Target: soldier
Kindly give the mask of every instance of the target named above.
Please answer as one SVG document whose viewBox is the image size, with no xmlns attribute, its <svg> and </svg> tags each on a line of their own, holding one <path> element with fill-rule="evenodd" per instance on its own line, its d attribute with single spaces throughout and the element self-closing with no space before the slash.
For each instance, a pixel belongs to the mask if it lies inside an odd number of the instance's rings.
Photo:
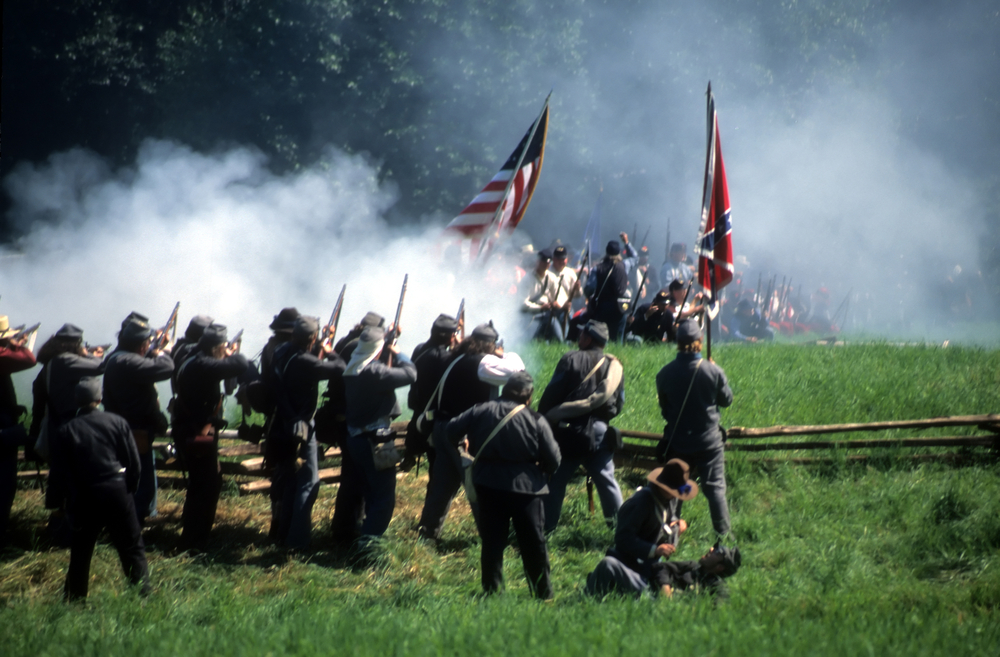
<svg viewBox="0 0 1000 657">
<path fill-rule="evenodd" d="M 17 331 L 10 328 L 8 316 L 0 316 L 0 549 L 6 544 L 8 523 L 17 487 L 17 457 L 18 449 L 26 444 L 27 434 L 19 419 L 28 411 L 25 407 L 18 405 L 11 374 L 33 368 L 37 362 L 34 354 L 25 345 L 29 336 L 24 335 L 17 337 Z"/>
<path fill-rule="evenodd" d="M 691 500 L 698 494 L 697 485 L 689 479 L 688 465 L 679 459 L 673 459 L 661 468 L 654 469 L 647 478 L 647 486 L 638 490 L 621 508 L 613 546 L 587 579 L 586 591 L 592 595 L 602 596 L 611 593 L 639 595 L 648 589 L 664 598 L 671 598 L 675 589 L 705 589 L 720 598 L 728 596 L 722 579 L 735 574 L 741 563 L 739 549 L 721 547 L 712 550 L 697 562 L 661 562 L 660 558 L 668 558 L 674 554 L 679 534 L 686 530 L 686 522 L 671 515 L 669 508 L 675 500 Z"/>
<path fill-rule="evenodd" d="M 275 466 L 272 487 L 282 489 L 277 496 L 281 503 L 278 515 L 279 527 L 276 538 L 288 548 L 300 550 L 308 548 L 311 532 L 311 512 L 319 490 L 318 463 L 318 447 L 313 420 L 317 405 L 319 381 L 340 378 L 346 365 L 336 354 L 328 342 L 319 345 L 320 358 L 311 353 L 318 339 L 319 322 L 317 318 L 300 316 L 295 321 L 290 341 L 279 347 L 273 357 L 277 387 L 276 412 L 269 443 L 269 461 Z"/>
<path fill-rule="evenodd" d="M 513 373 L 524 370 L 524 363 L 516 353 L 506 353 L 498 343 L 499 334 L 490 322 L 476 327 L 468 338 L 455 349 L 442 383 L 440 395 L 435 411 L 432 443 L 437 452 L 430 474 L 427 493 L 417 532 L 423 537 L 434 541 L 438 540 L 453 499 L 462 485 L 463 477 L 459 456 L 452 443 L 448 442 L 444 429 L 448 421 L 475 405 L 497 397 L 500 385 L 505 384 Z M 473 514 L 479 513 L 477 507 L 473 504 Z"/>
<path fill-rule="evenodd" d="M 107 411 L 121 416 L 128 422 L 138 450 L 142 471 L 135 497 L 135 506 L 140 527 L 148 516 L 156 516 L 157 484 L 155 469 L 155 457 L 152 447 L 155 437 L 166 435 L 167 419 L 161 410 L 155 383 L 170 379 L 174 370 L 174 360 L 159 349 L 149 351 L 155 334 L 145 321 L 134 317 L 127 320 L 120 333 L 118 348 L 105 360 L 104 405 Z"/>
<path fill-rule="evenodd" d="M 556 317 L 562 327 L 567 327 L 574 300 L 583 296 L 581 284 L 577 277 L 577 272 L 571 268 L 567 266 L 568 258 L 568 252 L 565 246 L 560 245 L 554 249 L 551 270 L 558 282 L 560 287 L 553 305 Z"/>
<path fill-rule="evenodd" d="M 623 498 L 614 474 L 613 447 L 605 440 L 609 421 L 620 412 L 624 403 L 623 369 L 619 360 L 603 351 L 608 339 L 608 328 L 601 322 L 591 320 L 585 325 L 578 342 L 579 350 L 566 353 L 560 360 L 538 405 L 538 411 L 544 415 L 553 429 L 562 454 L 562 463 L 551 479 L 545 503 L 546 531 L 553 531 L 558 524 L 568 481 L 582 465 L 596 485 L 607 526 L 612 527 Z"/>
<path fill-rule="evenodd" d="M 69 497 L 73 529 L 70 563 L 65 582 L 64 594 L 67 600 L 86 598 L 88 593 L 91 561 L 98 534 L 106 527 L 117 551 L 125 573 L 132 585 L 141 585 L 140 593 L 144 595 L 149 593 L 148 567 L 133 497 L 140 475 L 139 457 L 128 423 L 117 415 L 100 411 L 101 389 L 99 380 L 85 377 L 74 388 L 74 398 L 79 407 L 79 413 L 59 428 L 52 437 L 52 451 L 50 487 L 56 487 L 56 496 Z"/>
<path fill-rule="evenodd" d="M 701 356 L 702 336 L 698 325 L 692 320 L 683 320 L 677 328 L 677 358 L 662 368 L 656 377 L 657 393 L 662 415 L 667 422 L 663 438 L 657 447 L 657 458 L 662 463 L 676 457 L 682 459 L 694 469 L 707 499 L 714 528 L 720 542 L 730 530 L 730 519 L 726 497 L 725 464 L 723 435 L 719 423 L 719 407 L 727 407 L 732 403 L 733 395 L 723 370 Z M 680 516 L 681 499 L 673 501 L 675 515 Z"/>
<path fill-rule="evenodd" d="M 206 315 L 196 315 L 190 321 L 183 336 L 176 341 L 171 350 L 171 356 L 178 369 L 188 357 L 197 350 L 197 345 L 206 328 L 214 322 L 213 318 Z"/>
<path fill-rule="evenodd" d="M 630 299 L 628 285 L 628 274 L 636 258 L 635 251 L 628 242 L 627 233 L 620 233 L 625 246 L 625 260 L 622 255 L 622 244 L 614 239 L 607 244 L 605 256 L 589 275 L 585 290 L 589 300 L 589 318 L 605 323 L 609 332 L 609 340 L 616 341 L 623 338 Z"/>
<path fill-rule="evenodd" d="M 222 481 L 218 455 L 218 432 L 226 424 L 222 417 L 223 395 L 220 390 L 220 383 L 226 379 L 240 376 L 248 369 L 248 360 L 238 352 L 239 345 L 228 345 L 226 326 L 213 323 L 205 328 L 198 341 L 196 351 L 181 364 L 176 374 L 177 388 L 174 409 L 173 437 L 188 474 L 188 488 L 182 514 L 182 533 L 177 551 L 204 550 L 213 525 Z"/>
<path fill-rule="evenodd" d="M 37 452 L 42 458 L 51 459 L 49 441 L 61 425 L 73 418 L 77 410 L 74 395 L 76 384 L 84 377 L 100 376 L 104 372 L 103 348 L 87 349 L 83 342 L 83 330 L 72 324 L 64 324 L 38 351 L 38 361 L 44 365 L 33 383 L 32 423 L 29 433 L 29 442 L 37 447 Z M 46 492 L 45 507 L 54 511 L 50 517 L 48 532 L 56 544 L 65 545 L 71 540 L 69 521 L 66 516 L 67 500 L 59 494 L 67 488 L 56 480 L 59 475 L 50 472 L 49 486 Z"/>
<path fill-rule="evenodd" d="M 692 278 L 694 274 L 693 270 L 686 262 L 686 244 L 678 242 L 671 245 L 669 252 L 668 259 L 662 266 L 660 272 L 660 282 L 667 283 L 674 280 L 680 280 L 683 289 Z"/>
<path fill-rule="evenodd" d="M 730 336 L 732 340 L 743 342 L 756 342 L 760 340 L 770 341 L 774 339 L 774 331 L 763 319 L 759 311 L 749 299 L 741 299 L 737 304 L 734 314 L 730 322 Z"/>
<path fill-rule="evenodd" d="M 425 410 L 452 355 L 452 351 L 458 344 L 459 320 L 441 313 L 433 323 L 429 339 L 416 347 L 410 357 L 417 370 L 417 382 L 410 387 L 408 395 L 408 406 L 413 414 L 407 428 L 404 458 L 399 468 L 407 473 L 413 467 L 419 455 L 427 453 L 428 463 L 433 463 L 435 452 L 429 443 L 429 431 L 417 426 L 417 420 Z M 428 425 L 433 426 L 433 420 Z"/>
<path fill-rule="evenodd" d="M 392 457 L 394 434 L 390 429 L 391 421 L 401 413 L 394 390 L 414 383 L 417 379 L 416 367 L 393 343 L 385 344 L 385 332 L 378 326 L 368 326 L 361 332 L 343 376 L 346 401 L 348 434 L 346 450 L 350 455 L 349 467 L 354 470 L 353 479 L 360 484 L 364 501 L 365 517 L 361 524 L 357 555 L 359 565 L 373 557 L 373 540 L 382 536 L 390 523 L 395 503 L 396 461 Z M 395 366 L 387 365 L 378 360 L 384 348 L 395 358 Z"/>
<path fill-rule="evenodd" d="M 660 290 L 660 279 L 657 271 L 649 262 L 649 248 L 642 245 L 638 252 L 638 261 L 630 276 L 630 284 L 636 292 L 633 296 L 636 304 L 650 299 L 654 291 Z M 646 279 L 641 291 L 638 287 L 642 281 L 644 274 Z"/>
<path fill-rule="evenodd" d="M 347 448 L 346 397 L 343 378 L 332 380 L 325 395 L 326 401 L 318 413 L 332 419 L 333 433 L 340 432 L 335 438 L 341 451 L 341 474 L 331 526 L 334 543 L 343 546 L 351 546 L 359 536 L 359 528 L 364 516 L 364 485 L 361 468 L 355 465 Z M 385 318 L 370 310 L 335 346 L 335 351 L 345 362 L 349 362 L 365 328 L 371 327 L 380 328 L 384 326 Z M 392 352 L 385 348 L 385 342 L 378 358 L 383 364 L 388 364 L 388 357 Z"/>
<path fill-rule="evenodd" d="M 548 339 L 563 340 L 562 328 L 557 300 L 560 290 L 558 278 L 549 268 L 553 254 L 547 249 L 538 252 L 536 265 L 531 274 L 522 281 L 522 293 L 526 295 L 521 308 L 522 312 L 532 315 L 531 322 L 537 322 L 533 335 L 535 339 L 544 340 Z"/>
<path fill-rule="evenodd" d="M 670 292 L 665 288 L 657 293 L 650 303 L 641 305 L 637 309 L 630 327 L 630 332 L 645 342 L 656 343 L 674 341 L 675 336 L 674 323 L 674 316 L 670 302 Z"/>
<path fill-rule="evenodd" d="M 269 454 L 268 448 L 276 443 L 270 440 L 270 431 L 275 430 L 273 419 L 275 411 L 278 386 L 274 366 L 274 355 L 277 349 L 290 341 L 296 320 L 301 316 L 295 307 L 288 307 L 281 310 L 273 319 L 269 327 L 272 331 L 272 335 L 262 349 L 260 356 L 260 379 L 246 384 L 246 397 L 252 408 L 265 416 L 263 434 L 265 439 L 264 452 L 265 463 L 269 466 L 278 461 L 277 457 Z M 272 539 L 278 540 L 282 486 L 272 485 L 269 491 L 271 507 L 271 519 L 268 537 Z"/>
<path fill-rule="evenodd" d="M 511 375 L 499 400 L 478 404 L 454 418 L 445 427 L 447 438 L 454 446 L 463 443 L 473 459 L 471 476 L 480 513 L 479 531 L 482 541 L 481 559 L 482 585 L 486 594 L 499 591 L 503 583 L 503 557 L 512 522 L 530 590 L 537 598 L 546 600 L 552 597 L 545 533 L 545 510 L 543 501 L 547 491 L 546 478 L 560 466 L 560 453 L 548 424 L 541 415 L 530 410 L 533 382 L 529 373 L 521 371 Z"/>
</svg>

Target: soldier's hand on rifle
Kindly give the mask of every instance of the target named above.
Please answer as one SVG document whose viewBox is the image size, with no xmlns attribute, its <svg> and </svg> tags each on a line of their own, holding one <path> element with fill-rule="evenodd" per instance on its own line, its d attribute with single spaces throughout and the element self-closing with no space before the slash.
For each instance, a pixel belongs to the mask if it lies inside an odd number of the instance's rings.
<svg viewBox="0 0 1000 657">
<path fill-rule="evenodd" d="M 22 347 L 26 344 L 28 337 L 27 335 L 21 335 L 21 336 L 10 339 L 9 343 L 10 345 L 18 348 Z"/>
<path fill-rule="evenodd" d="M 670 557 L 674 553 L 676 549 L 674 545 L 665 543 L 657 546 L 654 553 L 654 556 L 661 557 Z"/>
<path fill-rule="evenodd" d="M 628 245 L 629 242 L 627 233 L 621 231 L 620 236 L 624 245 Z"/>
<path fill-rule="evenodd" d="M 90 349 L 89 355 L 100 358 L 104 356 L 104 350 L 103 346 L 97 346 Z"/>
<path fill-rule="evenodd" d="M 232 356 L 239 353 L 240 347 L 240 343 L 230 344 L 226 345 L 225 354 L 227 356 Z"/>
<path fill-rule="evenodd" d="M 320 357 L 323 358 L 328 356 L 334 352 L 334 347 L 331 339 L 332 338 L 328 337 L 321 342 L 320 343 Z"/>
</svg>

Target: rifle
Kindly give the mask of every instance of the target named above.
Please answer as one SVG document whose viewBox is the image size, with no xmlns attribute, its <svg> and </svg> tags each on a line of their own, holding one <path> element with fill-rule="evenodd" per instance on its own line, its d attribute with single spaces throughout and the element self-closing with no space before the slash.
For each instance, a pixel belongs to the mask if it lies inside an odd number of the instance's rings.
<svg viewBox="0 0 1000 657">
<path fill-rule="evenodd" d="M 771 317 L 772 297 L 773 288 L 776 281 L 776 273 L 773 278 L 769 282 L 769 286 L 765 300 L 766 306 L 763 307 L 763 316 L 765 320 L 769 322 Z"/>
<path fill-rule="evenodd" d="M 408 273 L 404 275 L 404 279 L 401 290 L 393 327 L 392 338 L 389 344 L 391 346 L 395 346 L 399 332 L 399 324 L 408 284 Z M 392 355 L 391 351 L 388 358 L 387 364 L 390 368 L 392 365 Z"/>
<path fill-rule="evenodd" d="M 647 279 L 649 271 L 649 266 L 647 265 L 642 277 L 642 278 L 636 291 L 636 296 L 632 303 L 629 315 L 630 319 L 634 318 L 642 292 L 642 291 Z"/>
<path fill-rule="evenodd" d="M 640 243 L 639 251 L 645 246 L 650 232 L 652 228 L 651 224 L 647 229 L 642 241 Z"/>
<path fill-rule="evenodd" d="M 762 306 L 762 272 L 759 272 L 758 279 L 758 283 L 756 288 L 754 292 L 754 302 L 755 306 Z"/>
<path fill-rule="evenodd" d="M 41 322 L 35 324 L 30 327 L 26 328 L 22 325 L 16 329 L 18 332 L 10 336 L 9 340 L 17 340 L 23 337 L 28 336 L 36 332 L 40 328 Z"/>
<path fill-rule="evenodd" d="M 244 329 L 240 329 L 233 338 L 227 344 L 227 351 L 235 348 L 237 354 L 241 346 Z"/>
<path fill-rule="evenodd" d="M 344 300 L 346 291 L 346 284 L 344 284 L 331 315 L 329 322 L 323 327 L 321 343 L 329 340 L 332 346 L 335 337 Z"/>
<path fill-rule="evenodd" d="M 176 330 L 178 318 L 180 302 L 178 301 L 175 305 L 166 323 L 161 330 L 159 336 L 154 342 L 151 350 L 156 351 L 163 350 L 166 346 L 176 335 Z M 168 333 L 171 336 L 168 340 Z"/>
<path fill-rule="evenodd" d="M 456 318 L 459 323 L 460 335 L 460 340 L 464 342 L 465 336 L 465 299 L 463 298 L 460 303 L 460 304 Z"/>
<path fill-rule="evenodd" d="M 684 306 L 687 302 L 693 284 L 694 278 L 693 276 L 689 281 L 688 285 L 686 289 L 684 298 L 678 309 L 677 315 L 674 317 L 673 327 L 675 331 L 679 324 L 683 310 Z"/>
</svg>

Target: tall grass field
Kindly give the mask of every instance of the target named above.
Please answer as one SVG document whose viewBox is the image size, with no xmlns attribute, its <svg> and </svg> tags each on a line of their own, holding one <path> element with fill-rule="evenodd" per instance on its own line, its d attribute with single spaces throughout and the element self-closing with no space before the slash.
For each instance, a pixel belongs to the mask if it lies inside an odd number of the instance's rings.
<svg viewBox="0 0 1000 657">
<path fill-rule="evenodd" d="M 872 655 L 1000 655 L 1000 466 L 997 453 L 986 448 L 919 449 L 867 450 L 868 461 L 852 461 L 844 450 L 820 450 L 807 456 L 828 457 L 807 466 L 788 462 L 797 452 L 728 453 L 727 472 L 733 532 L 729 542 L 742 548 L 743 568 L 729 581 L 730 599 L 722 605 L 702 594 L 596 600 L 583 593 L 585 580 L 613 539 L 599 514 L 589 515 L 582 476 L 570 487 L 561 525 L 548 540 L 556 599 L 546 604 L 530 598 L 513 540 L 505 562 L 506 592 L 489 598 L 480 595 L 478 535 L 463 497 L 456 502 L 439 546 L 418 541 L 415 530 L 427 480 L 425 471 L 398 475 L 396 512 L 385 541 L 386 557 L 376 569 L 355 573 L 330 546 L 329 522 L 337 486 L 323 486 L 314 513 L 313 550 L 290 556 L 267 541 L 269 503 L 266 495 L 239 496 L 235 482 L 228 479 L 209 553 L 195 557 L 170 555 L 178 537 L 182 490 L 160 489 L 159 515 L 145 531 L 155 594 L 143 599 L 126 587 L 113 548 L 102 542 L 94 557 L 90 599 L 84 604 L 66 604 L 60 599 L 69 551 L 50 547 L 44 538 L 45 514 L 38 489 L 22 484 L 14 507 L 13 544 L 0 555 L 0 654 L 7 655 L 404 655 L 738 655 L 747 654 Z M 867 344 L 853 346 L 725 345 L 714 348 L 714 359 L 727 373 L 736 400 L 723 414 L 724 425 L 745 427 L 878 421 L 1000 412 L 1000 350 Z M 654 388 L 655 373 L 674 356 L 666 347 L 612 347 L 626 368 L 626 408 L 615 423 L 622 428 L 655 432 L 663 430 Z M 690 526 L 674 559 L 696 559 L 714 542 L 705 500 L 698 498 L 683 507 Z M 565 347 L 539 345 L 523 354 L 540 392 Z M 973 427 L 921 432 L 887 432 L 877 437 L 975 434 Z M 626 497 L 644 480 L 645 472 L 618 471 Z M 913 459 L 934 451 L 961 459 Z"/>
</svg>

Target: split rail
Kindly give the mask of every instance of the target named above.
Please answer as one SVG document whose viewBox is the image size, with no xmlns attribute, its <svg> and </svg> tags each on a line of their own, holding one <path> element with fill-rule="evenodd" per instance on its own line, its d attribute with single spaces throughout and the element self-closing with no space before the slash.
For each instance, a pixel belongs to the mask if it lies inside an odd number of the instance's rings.
<svg viewBox="0 0 1000 657">
<path fill-rule="evenodd" d="M 800 456 L 799 452 L 814 452 L 824 450 L 851 450 L 844 458 L 849 461 L 865 461 L 875 455 L 852 453 L 858 450 L 879 450 L 884 453 L 904 448 L 952 448 L 946 451 L 907 453 L 902 457 L 917 460 L 956 460 L 977 452 L 1000 458 L 1000 414 L 988 414 L 886 422 L 753 428 L 735 427 L 728 429 L 727 452 L 793 452 L 789 456 L 759 460 L 805 464 L 831 461 L 835 456 Z M 220 465 L 223 475 L 236 478 L 241 495 L 267 492 L 270 488 L 269 471 L 264 466 L 261 445 L 239 441 L 235 430 L 220 432 Z M 630 467 L 649 470 L 657 466 L 655 455 L 656 446 L 663 434 L 623 430 L 625 445 L 615 456 L 617 467 Z M 814 438 L 834 434 L 889 431 L 915 431 L 949 427 L 973 427 L 980 433 L 970 435 L 832 440 Z M 156 442 L 153 447 L 162 455 L 157 460 L 158 477 L 162 486 L 183 485 L 183 474 L 180 462 L 174 456 L 167 456 L 169 442 Z M 337 483 L 340 479 L 340 448 L 329 447 L 321 454 L 319 476 L 321 483 Z M 18 478 L 46 477 L 46 470 L 22 469 Z M 402 449 L 406 423 L 397 421 L 392 427 L 398 431 L 397 446 Z M 808 440 L 760 441 L 768 438 L 785 437 L 812 437 Z"/>
</svg>

